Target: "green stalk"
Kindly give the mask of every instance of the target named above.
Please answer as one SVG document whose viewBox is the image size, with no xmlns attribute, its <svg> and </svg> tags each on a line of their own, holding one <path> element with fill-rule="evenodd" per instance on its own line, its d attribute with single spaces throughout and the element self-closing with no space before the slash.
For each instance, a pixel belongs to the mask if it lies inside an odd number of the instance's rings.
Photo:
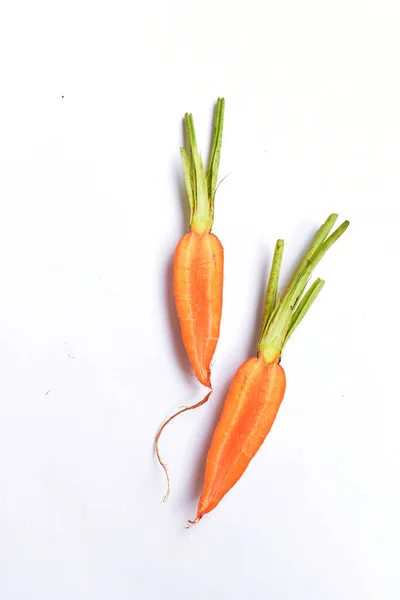
<svg viewBox="0 0 400 600">
<path fill-rule="evenodd" d="M 271 317 L 262 334 L 259 345 L 259 352 L 262 352 L 266 361 L 270 362 L 281 356 L 283 348 L 287 340 L 301 321 L 321 290 L 324 283 L 318 279 L 304 295 L 305 289 L 314 269 L 328 250 L 347 229 L 350 222 L 346 221 L 328 237 L 326 237 L 331 230 L 338 216 L 333 214 L 327 220 L 317 233 L 308 249 L 299 264 L 282 298 Z"/>
<path fill-rule="evenodd" d="M 290 321 L 289 328 L 284 341 L 284 346 L 300 323 L 319 294 L 326 282 L 318 278 L 304 295 L 301 301 L 298 305 Z"/>
<path fill-rule="evenodd" d="M 186 114 L 184 120 L 189 150 L 188 154 L 183 147 L 181 153 L 186 185 L 190 207 L 190 227 L 200 235 L 205 232 L 211 230 L 214 220 L 214 200 L 217 186 L 218 172 L 221 151 L 225 103 L 224 99 L 219 98 L 216 105 L 214 125 L 209 162 L 206 174 L 197 145 L 193 118 L 191 114 Z"/>
<path fill-rule="evenodd" d="M 188 197 L 190 208 L 190 223 L 192 223 L 194 211 L 194 198 L 192 186 L 190 162 L 188 156 L 184 147 L 180 148 L 184 172 L 185 181 Z"/>
<path fill-rule="evenodd" d="M 210 205 L 210 209 L 212 214 L 212 218 L 214 218 L 214 201 L 217 184 L 219 166 L 220 160 L 222 141 L 223 129 L 224 121 L 225 101 L 223 98 L 218 98 L 215 113 L 214 126 L 212 140 L 212 144 L 207 172 L 207 183 Z"/>
<path fill-rule="evenodd" d="M 313 239 L 311 243 L 298 265 L 293 275 L 291 280 L 288 285 L 288 289 L 292 285 L 297 278 L 299 274 L 303 271 L 307 263 L 314 254 L 325 240 L 332 229 L 337 220 L 338 214 L 332 213 L 325 222 L 318 230 Z"/>
<path fill-rule="evenodd" d="M 278 286 L 279 284 L 280 270 L 283 256 L 284 246 L 284 240 L 277 240 L 272 262 L 271 269 L 264 307 L 263 319 L 261 331 L 261 339 L 265 332 L 267 326 L 276 307 Z"/>
</svg>

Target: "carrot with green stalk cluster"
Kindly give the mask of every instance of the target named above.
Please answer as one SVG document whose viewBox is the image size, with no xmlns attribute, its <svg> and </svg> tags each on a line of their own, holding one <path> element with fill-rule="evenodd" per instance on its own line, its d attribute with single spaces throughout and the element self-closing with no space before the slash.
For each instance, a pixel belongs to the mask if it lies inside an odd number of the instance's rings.
<svg viewBox="0 0 400 600">
<path fill-rule="evenodd" d="M 182 160 L 190 209 L 190 231 L 184 235 L 177 245 L 174 256 L 174 291 L 176 307 L 180 323 L 183 342 L 197 379 L 203 385 L 211 389 L 211 362 L 214 355 L 219 337 L 222 307 L 224 254 L 221 242 L 211 231 L 214 220 L 214 205 L 222 141 L 225 101 L 220 97 L 216 105 L 214 127 L 208 167 L 206 172 L 197 145 L 192 114 L 185 114 L 185 126 L 189 149 L 189 153 L 181 147 Z M 183 412 L 196 408 L 208 401 L 211 391 L 201 402 L 181 410 L 168 419 L 161 428 L 156 438 L 156 453 L 167 479 L 167 491 L 164 500 L 168 497 L 170 486 L 167 468 L 160 456 L 158 444 L 162 431 L 171 420 Z"/>
<path fill-rule="evenodd" d="M 204 484 L 195 519 L 188 523 L 196 523 L 207 513 L 214 509 L 229 490 L 235 485 L 262 444 L 273 424 L 285 393 L 286 381 L 285 373 L 280 363 L 282 352 L 287 341 L 302 320 L 324 285 L 324 281 L 317 279 L 306 292 L 306 287 L 314 269 L 332 244 L 342 235 L 349 225 L 347 220 L 329 236 L 338 216 L 333 213 L 318 231 L 299 264 L 282 298 L 278 300 L 277 292 L 284 245 L 283 239 L 277 241 L 270 274 L 257 357 L 250 358 L 241 365 L 235 375 L 227 397 L 209 449 L 206 464 Z"/>
</svg>

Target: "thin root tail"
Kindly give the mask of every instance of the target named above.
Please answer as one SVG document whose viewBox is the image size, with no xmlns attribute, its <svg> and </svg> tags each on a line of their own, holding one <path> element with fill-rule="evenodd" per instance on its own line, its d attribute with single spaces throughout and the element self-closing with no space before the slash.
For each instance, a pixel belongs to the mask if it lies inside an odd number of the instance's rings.
<svg viewBox="0 0 400 600">
<path fill-rule="evenodd" d="M 157 458 L 159 463 L 163 469 L 166 477 L 167 485 L 167 489 L 162 501 L 165 502 L 167 501 L 170 493 L 170 481 L 167 467 L 161 458 L 159 450 L 159 443 L 160 437 L 163 431 L 169 423 L 179 415 L 187 411 L 192 410 L 198 408 L 207 402 L 212 392 L 212 390 L 207 393 L 207 395 L 201 401 L 193 405 L 185 407 L 180 410 L 173 415 L 163 424 L 158 433 L 155 439 L 155 450 Z"/>
<path fill-rule="evenodd" d="M 157 435 L 155 443 L 155 449 L 157 458 L 160 464 L 164 471 L 167 483 L 167 489 L 165 494 L 162 499 L 162 502 L 165 503 L 168 499 L 170 492 L 170 481 L 167 467 L 166 465 L 161 458 L 159 451 L 159 438 L 162 431 L 165 425 L 161 428 L 161 429 Z"/>
</svg>

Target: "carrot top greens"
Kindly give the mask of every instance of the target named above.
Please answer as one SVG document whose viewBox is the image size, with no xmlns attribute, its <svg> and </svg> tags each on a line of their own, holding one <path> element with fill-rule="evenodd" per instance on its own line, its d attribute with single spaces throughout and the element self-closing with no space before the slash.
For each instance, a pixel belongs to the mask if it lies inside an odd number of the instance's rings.
<svg viewBox="0 0 400 600">
<path fill-rule="evenodd" d="M 202 159 L 198 151 L 195 133 L 193 118 L 191 114 L 186 114 L 184 120 L 189 149 L 188 154 L 183 146 L 181 149 L 181 153 L 190 208 L 190 226 L 199 234 L 210 231 L 213 225 L 214 217 L 214 200 L 216 191 L 222 141 L 225 103 L 224 98 L 219 98 L 216 105 L 213 134 L 207 171 L 205 171 Z"/>
<path fill-rule="evenodd" d="M 291 280 L 281 299 L 277 298 L 278 285 L 284 245 L 283 240 L 278 240 L 276 244 L 267 291 L 261 335 L 258 346 L 258 353 L 262 355 L 267 363 L 275 361 L 280 356 L 287 341 L 301 321 L 320 292 L 325 282 L 318 278 L 306 292 L 306 287 L 314 269 L 327 251 L 345 231 L 349 225 L 349 221 L 345 221 L 328 237 L 337 219 L 338 214 L 331 214 L 315 235 L 312 242 L 299 263 Z"/>
</svg>

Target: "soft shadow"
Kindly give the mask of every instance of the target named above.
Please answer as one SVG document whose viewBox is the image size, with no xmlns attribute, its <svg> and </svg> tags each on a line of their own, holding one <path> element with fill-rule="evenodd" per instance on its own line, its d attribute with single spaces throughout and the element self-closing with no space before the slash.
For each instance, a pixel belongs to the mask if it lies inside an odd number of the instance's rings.
<svg viewBox="0 0 400 600">
<path fill-rule="evenodd" d="M 174 294 L 173 273 L 173 253 L 168 262 L 165 275 L 165 297 L 168 311 L 169 329 L 173 350 L 177 361 L 182 371 L 186 376 L 187 380 L 193 382 L 194 376 L 193 371 L 182 340 L 180 324 L 176 311 Z"/>
<path fill-rule="evenodd" d="M 226 383 L 224 387 L 220 389 L 218 396 L 213 394 L 211 395 L 206 407 L 209 403 L 213 403 L 214 412 L 213 413 L 213 417 L 208 424 L 208 430 L 202 441 L 201 445 L 196 457 L 193 462 L 192 475 L 189 481 L 189 497 L 191 501 L 196 500 L 197 502 L 201 493 L 204 481 L 204 474 L 207 454 L 210 446 L 213 435 L 221 414 L 223 406 L 231 384 L 231 378 Z"/>
</svg>

